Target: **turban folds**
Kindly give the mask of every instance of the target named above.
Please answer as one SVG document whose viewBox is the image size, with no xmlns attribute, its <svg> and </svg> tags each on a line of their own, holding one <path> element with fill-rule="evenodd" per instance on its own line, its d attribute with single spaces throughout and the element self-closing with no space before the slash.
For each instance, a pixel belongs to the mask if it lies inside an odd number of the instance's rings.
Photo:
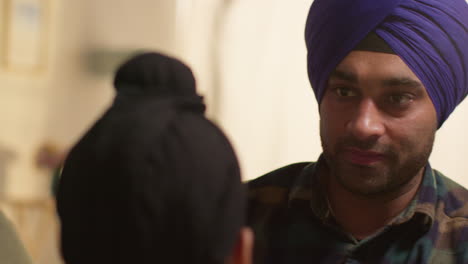
<svg viewBox="0 0 468 264">
<path fill-rule="evenodd" d="M 315 0 L 310 9 L 306 24 L 305 37 L 308 53 L 308 76 L 319 104 L 323 96 L 330 74 L 334 69 L 354 47 L 372 31 L 381 37 L 410 68 L 418 77 L 425 87 L 436 109 L 439 128 L 456 107 L 468 94 L 468 4 L 465 0 L 326 0 Z"/>
</svg>

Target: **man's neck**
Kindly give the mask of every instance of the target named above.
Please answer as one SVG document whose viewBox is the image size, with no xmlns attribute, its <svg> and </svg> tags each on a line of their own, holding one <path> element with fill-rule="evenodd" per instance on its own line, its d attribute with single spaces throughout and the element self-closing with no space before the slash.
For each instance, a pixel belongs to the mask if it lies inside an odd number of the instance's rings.
<svg viewBox="0 0 468 264">
<path fill-rule="evenodd" d="M 335 177 L 329 176 L 327 172 L 320 174 L 324 174 L 322 178 L 327 187 L 328 199 L 331 212 L 340 226 L 347 232 L 354 236 L 357 239 L 361 240 L 375 233 L 385 226 L 395 217 L 403 211 L 409 204 L 416 194 L 423 177 L 424 167 L 414 178 L 396 191 L 391 193 L 387 193 L 379 196 L 368 196 L 358 195 L 347 190 L 337 181 Z"/>
</svg>

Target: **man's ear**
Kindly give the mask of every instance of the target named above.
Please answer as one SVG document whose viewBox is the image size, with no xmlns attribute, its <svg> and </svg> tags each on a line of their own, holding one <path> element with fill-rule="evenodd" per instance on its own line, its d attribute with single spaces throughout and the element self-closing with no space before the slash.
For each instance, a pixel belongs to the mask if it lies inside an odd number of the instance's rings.
<svg viewBox="0 0 468 264">
<path fill-rule="evenodd" d="M 251 228 L 247 227 L 242 227 L 239 232 L 238 238 L 234 247 L 232 250 L 231 255 L 226 259 L 226 263 L 233 264 L 251 264 L 253 255 L 254 238 L 254 234 Z"/>
</svg>

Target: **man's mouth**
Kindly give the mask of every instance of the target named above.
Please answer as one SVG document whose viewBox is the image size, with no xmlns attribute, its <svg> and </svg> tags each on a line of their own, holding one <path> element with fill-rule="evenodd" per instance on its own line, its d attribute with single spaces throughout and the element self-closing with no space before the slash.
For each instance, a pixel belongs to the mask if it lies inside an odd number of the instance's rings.
<svg viewBox="0 0 468 264">
<path fill-rule="evenodd" d="M 368 150 L 364 150 L 357 148 L 351 147 L 345 149 L 345 159 L 350 162 L 357 165 L 365 166 L 369 166 L 375 163 L 383 161 L 385 159 L 385 155 L 379 152 Z"/>
</svg>

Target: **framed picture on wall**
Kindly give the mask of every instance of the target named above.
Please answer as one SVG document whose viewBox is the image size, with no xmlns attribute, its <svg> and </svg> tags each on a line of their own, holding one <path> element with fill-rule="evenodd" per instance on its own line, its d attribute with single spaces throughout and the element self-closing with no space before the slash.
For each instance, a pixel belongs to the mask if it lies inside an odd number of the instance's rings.
<svg viewBox="0 0 468 264">
<path fill-rule="evenodd" d="M 47 0 L 6 0 L 4 7 L 5 22 L 4 34 L 5 38 L 4 45 L 4 62 L 5 66 L 8 70 L 23 71 L 34 71 L 42 69 L 45 65 L 46 55 L 47 33 L 47 17 L 48 13 L 47 6 Z"/>
</svg>

